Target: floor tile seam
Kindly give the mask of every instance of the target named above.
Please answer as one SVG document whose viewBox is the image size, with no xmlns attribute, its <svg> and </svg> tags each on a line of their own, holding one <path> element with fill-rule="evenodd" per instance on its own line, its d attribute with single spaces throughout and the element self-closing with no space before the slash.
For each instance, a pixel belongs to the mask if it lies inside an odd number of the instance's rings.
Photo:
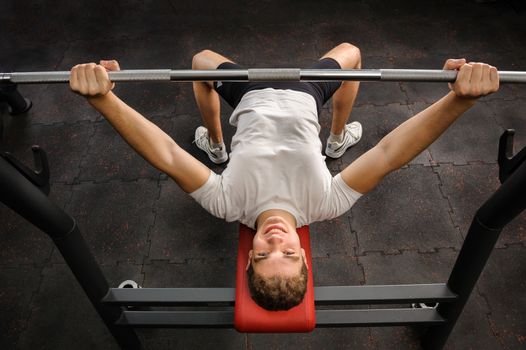
<svg viewBox="0 0 526 350">
<path fill-rule="evenodd" d="M 477 57 L 480 57 L 488 54 L 488 51 L 480 50 L 479 52 L 479 47 L 475 46 L 468 52 L 461 48 L 460 49 L 457 54 L 459 55 L 466 54 L 462 56 L 467 56 L 469 57 L 465 57 L 468 61 L 468 62 L 472 60 L 473 59 L 477 60 Z M 503 46 L 498 47 L 492 46 L 491 46 L 491 54 L 499 55 L 503 54 L 504 56 L 509 55 L 510 51 L 513 51 Z M 445 55 L 451 55 L 451 52 L 443 51 L 445 52 L 441 52 L 438 54 Z M 488 45 L 484 45 L 485 48 Z M 492 62 L 487 62 L 490 63 Z"/>
<path fill-rule="evenodd" d="M 513 96 L 510 98 L 502 97 L 498 97 L 495 95 L 490 95 L 486 97 L 485 96 L 484 100 L 480 101 L 482 103 L 491 104 L 489 103 L 496 102 L 514 102 L 519 101 L 519 102 L 523 100 L 523 98 L 517 96 Z M 498 91 L 497 94 L 499 93 Z M 509 94 L 504 94 L 507 95 Z"/>
<path fill-rule="evenodd" d="M 56 126 L 63 126 L 61 125 L 69 126 L 77 124 L 83 124 L 81 123 L 91 124 L 92 128 L 92 132 L 87 141 L 87 145 L 88 145 L 85 149 L 87 150 L 81 160 L 80 165 L 81 171 L 84 166 L 82 165 L 89 155 L 94 155 L 97 153 L 92 150 L 92 141 L 95 137 L 97 132 L 97 127 L 103 124 L 109 124 L 103 117 L 102 119 L 93 121 L 94 120 L 86 120 L 76 121 L 72 123 L 64 122 L 57 122 L 50 124 L 45 124 L 43 125 Z M 155 115 L 148 119 L 150 120 L 154 118 L 167 118 L 165 117 Z M 116 131 L 115 133 L 116 137 L 118 134 Z M 150 177 L 143 177 L 146 178 L 152 178 Z"/>
<path fill-rule="evenodd" d="M 49 265 L 47 260 L 42 260 L 44 261 L 40 263 L 38 262 L 31 262 L 25 263 L 21 262 L 15 263 L 0 263 L 0 268 L 14 269 L 31 268 L 38 269 L 42 269 Z"/>
<path fill-rule="evenodd" d="M 74 186 L 78 183 L 73 180 L 69 181 L 63 181 L 57 180 L 59 181 L 50 181 L 51 191 L 53 191 L 53 187 L 54 185 L 67 186 Z M 65 204 L 67 205 L 71 199 L 72 198 L 69 198 L 67 203 Z"/>
<path fill-rule="evenodd" d="M 216 263 L 229 262 L 233 262 L 237 261 L 237 257 L 227 256 L 223 256 L 219 257 L 212 258 L 206 257 L 183 257 L 178 260 L 170 259 L 172 258 L 160 259 L 159 258 L 147 259 L 144 263 L 144 265 L 164 264 L 167 265 L 187 265 L 190 263 Z"/>
<path fill-rule="evenodd" d="M 366 54 L 363 54 L 361 55 L 362 59 L 362 64 L 364 60 L 365 61 L 367 61 L 369 59 L 386 59 L 388 60 L 390 64 L 394 64 L 395 60 L 395 56 L 388 54 L 374 54 L 370 55 Z M 363 65 L 362 69 L 383 69 L 381 68 L 368 68 L 364 66 Z"/>
<path fill-rule="evenodd" d="M 83 181 L 78 180 L 72 183 L 65 182 L 64 184 L 75 186 L 84 185 L 91 185 L 89 184 L 96 185 L 104 184 L 121 183 L 126 183 L 124 184 L 143 182 L 157 182 L 159 177 L 139 177 L 137 178 L 111 178 L 104 180 L 94 180 L 90 179 L 86 180 L 81 180 Z"/>
<path fill-rule="evenodd" d="M 245 333 L 244 335 L 245 341 L 245 349 L 250 350 L 254 349 L 253 348 L 253 345 L 251 341 L 250 340 L 249 333 Z"/>
<path fill-rule="evenodd" d="M 456 253 L 460 251 L 460 247 L 450 246 L 444 246 L 442 247 L 434 247 L 429 250 L 424 250 L 416 248 L 412 248 L 394 249 L 386 252 L 385 250 L 369 250 L 363 251 L 354 255 L 350 255 L 347 253 L 338 254 L 337 257 L 345 257 L 355 259 L 357 259 L 373 255 L 388 256 L 394 256 L 401 255 L 407 252 L 415 252 L 422 255 L 429 254 L 437 254 L 442 252 L 448 250 L 452 251 Z M 526 243 L 520 242 L 514 242 L 512 243 L 507 243 L 503 246 L 493 248 L 496 250 L 505 250 L 511 247 L 515 247 L 526 248 Z M 332 256 L 319 256 L 315 259 L 330 259 Z M 462 236 L 462 242 L 464 239 Z"/>
<path fill-rule="evenodd" d="M 115 260 L 114 262 L 110 263 L 101 259 L 97 259 L 97 264 L 101 267 L 116 267 L 128 265 L 131 266 L 139 266 L 143 265 L 141 263 L 131 262 L 127 260 Z M 60 266 L 65 266 L 69 267 L 69 264 L 63 260 L 62 255 L 60 261 L 52 261 L 43 268 L 50 268 Z M 96 251 L 92 251 L 92 253 L 94 252 Z"/>
<path fill-rule="evenodd" d="M 353 108 L 370 107 L 392 107 L 390 106 L 397 107 L 411 107 L 409 106 L 415 103 L 405 101 L 405 103 L 399 102 L 388 102 L 381 104 L 383 103 L 372 103 L 368 102 L 364 103 L 359 101 L 356 102 Z M 407 116 L 408 118 L 414 115 L 415 114 L 411 114 Z"/>
<path fill-rule="evenodd" d="M 355 257 L 352 258 L 355 258 L 356 264 L 360 270 L 361 274 L 360 283 L 367 284 L 367 275 L 366 273 L 364 264 L 360 261 L 360 256 L 358 256 L 358 251 L 355 251 Z"/>
<path fill-rule="evenodd" d="M 177 10 L 172 1 L 168 1 L 168 5 L 170 9 L 173 14 L 173 15 L 177 15 Z"/>
<path fill-rule="evenodd" d="M 165 258 L 167 259 L 155 258 L 151 259 L 149 258 L 145 258 L 142 265 L 143 265 L 143 269 L 147 266 L 154 266 L 152 265 L 163 263 L 167 265 L 187 265 L 188 263 L 187 258 L 182 257 L 184 258 Z"/>
<path fill-rule="evenodd" d="M 311 255 L 311 258 L 314 260 L 327 261 L 336 258 L 348 258 L 355 261 L 357 260 L 359 256 L 352 253 L 345 253 L 331 254 L 329 253 L 325 255 Z"/>
<path fill-rule="evenodd" d="M 486 314 L 486 316 L 488 316 L 492 315 L 493 311 L 490 303 L 488 298 L 485 293 L 483 293 L 480 289 L 479 284 L 477 283 L 474 288 L 474 290 L 479 297 L 483 300 L 488 311 Z"/>
<path fill-rule="evenodd" d="M 123 266 L 141 266 L 144 264 L 141 262 L 137 262 L 129 260 L 116 259 L 114 263 L 115 264 L 110 264 L 103 262 L 99 263 L 99 265 L 104 266 L 114 266 L 118 267 Z"/>
<path fill-rule="evenodd" d="M 357 232 L 358 231 L 353 230 L 352 219 L 352 210 L 353 212 L 352 206 L 349 212 L 344 218 L 346 219 L 348 228 L 349 228 L 351 235 L 353 235 L 355 244 L 353 244 L 352 240 L 348 243 L 352 246 L 348 247 L 344 247 L 344 251 L 343 256 L 347 255 L 348 256 L 349 255 L 345 253 L 345 251 L 351 251 L 354 253 L 351 255 L 356 256 L 358 251 L 357 249 L 361 246 L 360 245 L 359 238 Z M 363 269 L 362 270 L 362 280 L 365 280 L 365 275 Z M 349 248 L 351 249 L 346 249 Z"/>
<path fill-rule="evenodd" d="M 416 55 L 411 55 L 397 56 L 402 58 L 402 60 L 412 59 L 421 60 L 429 60 L 430 57 L 436 56 L 440 57 L 444 57 L 444 59 L 453 57 L 460 55 L 459 50 L 451 49 L 450 47 L 446 48 L 442 47 L 438 47 L 434 48 L 429 46 L 425 48 L 419 48 L 419 46 L 414 46 L 412 42 L 408 41 L 405 41 L 401 43 L 403 44 L 407 43 L 406 47 L 407 46 L 414 50 L 418 50 Z M 508 54 L 509 50 L 503 48 L 499 49 L 492 50 L 492 53 L 497 54 Z M 473 57 L 477 55 L 482 55 L 488 52 L 475 52 L 469 51 L 469 57 Z M 397 49 L 387 48 L 386 51 L 391 55 L 398 53 Z M 443 67 L 442 66 L 431 66 L 426 69 L 440 69 Z M 411 66 L 406 65 L 398 68 L 405 69 L 411 69 Z M 418 69 L 425 69 L 423 68 L 415 68 Z"/>
<path fill-rule="evenodd" d="M 372 26 L 374 30 L 379 30 L 380 26 L 376 23 L 377 17 L 372 14 L 371 13 L 370 17 L 360 17 L 361 20 L 368 22 L 369 30 Z M 320 19 L 320 16 L 313 16 L 311 23 L 312 26 L 334 26 L 333 22 L 329 22 L 326 20 Z M 367 10 L 366 13 L 369 13 L 373 10 Z"/>
<path fill-rule="evenodd" d="M 66 46 L 64 50 L 62 51 L 62 55 L 58 60 L 53 69 L 55 72 L 63 61 L 66 55 L 66 53 L 69 49 L 70 48 L 70 44 L 66 42 Z M 49 87 L 49 85 L 42 89 L 39 89 L 37 94 L 35 98 L 40 99 L 42 95 L 44 95 L 47 91 Z M 34 123 L 30 123 L 31 126 Z"/>
<path fill-rule="evenodd" d="M 31 293 L 31 297 L 28 304 L 29 305 L 28 310 L 29 310 L 28 315 L 28 316 L 24 321 L 22 328 L 18 333 L 18 335 L 16 343 L 16 348 L 18 348 L 22 337 L 27 330 L 28 330 L 30 321 L 33 315 L 33 310 L 37 305 L 34 304 L 37 296 L 40 292 L 40 290 L 43 284 L 44 278 L 44 270 L 47 266 L 43 266 L 39 274 L 40 280 L 36 289 Z"/>
<path fill-rule="evenodd" d="M 161 198 L 161 176 L 158 176 L 157 181 L 157 196 L 152 202 L 152 208 L 151 210 L 153 214 L 153 219 L 151 225 L 148 226 L 147 231 L 146 241 L 148 246 L 146 250 L 146 254 L 143 258 L 142 264 L 144 269 L 144 263 L 150 257 L 153 242 L 152 241 L 152 232 L 157 222 L 157 214 L 158 216 L 157 205 Z"/>
<path fill-rule="evenodd" d="M 489 166 L 496 165 L 499 163 L 496 161 L 492 162 L 482 161 L 469 161 L 466 163 L 456 163 L 453 161 L 448 161 L 446 162 L 437 162 L 432 164 L 431 167 L 434 168 L 438 168 L 442 166 L 464 167 L 468 167 L 476 165 L 485 165 Z M 410 167 L 415 165 L 413 164 L 409 164 Z M 422 164 L 416 164 L 417 166 Z"/>
<path fill-rule="evenodd" d="M 435 247 L 425 250 L 417 248 L 411 248 L 393 249 L 388 251 L 382 250 L 367 250 L 353 256 L 351 257 L 361 258 L 374 255 L 384 256 L 388 257 L 391 256 L 397 256 L 402 255 L 406 253 L 416 253 L 420 255 L 440 254 L 441 252 L 445 251 L 460 252 L 459 248 L 452 246 L 442 246 L 440 247 Z"/>
<path fill-rule="evenodd" d="M 90 119 L 82 119 L 80 120 L 76 120 L 71 122 L 65 121 L 55 121 L 50 123 L 36 122 L 31 122 L 22 126 L 21 129 L 27 129 L 27 127 L 54 127 L 71 126 L 75 126 L 81 124 L 85 124 L 87 125 L 84 126 L 89 126 L 86 124 L 89 124 L 97 122 Z M 19 128 L 16 126 L 14 126 L 14 128 Z"/>
<path fill-rule="evenodd" d="M 53 186 L 56 185 L 60 185 L 68 187 L 68 193 L 69 193 L 66 200 L 65 200 L 63 205 L 58 207 L 61 208 L 68 216 L 72 203 L 73 199 L 73 195 L 75 183 L 75 178 L 70 182 L 56 182 L 50 183 L 50 194 L 53 190 Z M 55 244 L 54 246 L 53 244 L 53 251 L 58 251 L 58 249 Z M 54 202 L 54 201 L 50 199 L 50 201 Z M 50 257 L 50 261 L 51 259 L 53 257 Z"/>
<path fill-rule="evenodd" d="M 436 167 L 432 167 L 433 173 L 437 176 L 438 182 L 438 189 L 441 195 L 446 201 L 448 208 L 448 215 L 450 219 L 451 224 L 456 231 L 458 240 L 459 238 L 459 243 L 463 242 L 465 238 L 462 233 L 462 230 L 460 226 L 460 223 L 456 223 L 454 216 L 454 212 L 455 213 L 451 199 L 444 191 L 444 184 L 439 172 L 437 171 Z"/>
<path fill-rule="evenodd" d="M 90 43 L 94 42 L 93 38 L 75 38 L 77 39 L 63 40 L 64 39 L 56 40 L 41 41 L 39 43 L 47 46 L 51 45 L 55 45 L 65 43 L 68 45 L 68 49 L 70 49 L 72 45 L 85 42 Z M 97 42 L 102 42 L 119 41 L 124 39 L 127 40 L 134 40 L 139 41 L 137 40 L 145 39 L 149 33 L 145 32 L 145 33 L 140 35 L 134 36 L 123 34 L 115 34 L 115 36 L 106 36 L 101 40 L 97 40 Z"/>
<path fill-rule="evenodd" d="M 75 124 L 88 123 L 94 123 L 98 120 L 91 118 L 81 119 L 77 119 L 73 121 L 54 121 L 47 123 L 48 122 L 43 122 L 31 120 L 29 123 L 22 126 L 26 130 L 27 126 L 31 127 L 54 126 L 75 126 Z"/>
<path fill-rule="evenodd" d="M 506 249 L 511 248 L 513 249 L 514 247 L 525 248 L 526 246 L 526 242 L 516 241 L 518 242 L 507 242 L 503 244 L 500 246 L 495 246 L 494 249 L 497 250 L 508 250 Z"/>
<path fill-rule="evenodd" d="M 495 322 L 492 317 L 492 313 L 491 313 L 484 315 L 486 316 L 486 320 L 488 323 L 489 328 L 493 336 L 494 336 L 501 347 L 501 349 L 507 349 L 503 337 L 498 330 Z"/>
<path fill-rule="evenodd" d="M 66 54 L 69 50 L 71 46 L 70 42 L 66 42 L 66 46 L 63 52 L 61 57 L 59 58 L 58 63 L 54 66 L 54 70 L 57 70 L 58 68 L 64 60 L 66 56 Z"/>
<path fill-rule="evenodd" d="M 437 162 L 433 161 L 432 167 L 435 167 L 443 165 L 450 165 L 456 167 L 468 166 L 479 165 L 493 165 L 498 164 L 497 160 L 493 161 L 477 160 L 468 160 L 465 162 L 455 162 L 454 160 L 452 161 Z M 432 157 L 432 153 L 430 152 L 430 153 Z"/>
<path fill-rule="evenodd" d="M 410 104 L 410 100 L 409 95 L 407 91 L 404 87 L 404 84 L 399 82 L 397 83 L 398 85 L 401 92 L 402 90 L 402 92 L 405 97 L 405 104 L 410 111 L 411 113 L 411 115 L 415 115 L 415 111 L 412 105 L 417 102 L 411 103 Z M 423 103 L 425 103 L 424 101 Z"/>
<path fill-rule="evenodd" d="M 374 349 L 379 349 L 379 345 L 377 340 L 375 338 L 373 332 L 373 327 L 367 327 L 367 331 L 368 337 L 367 336 L 368 344 L 373 346 Z M 369 308 L 371 308 L 371 305 L 369 305 Z"/>
<path fill-rule="evenodd" d="M 506 129 L 499 121 L 497 117 L 497 113 L 491 108 L 490 109 L 489 102 L 487 101 L 480 101 L 480 103 L 484 105 L 486 110 L 488 110 L 491 116 L 491 118 L 495 124 L 499 126 L 502 130 L 506 130 Z"/>
<path fill-rule="evenodd" d="M 488 312 L 485 313 L 485 318 L 489 328 L 492 334 L 496 339 L 499 344 L 504 348 L 504 341 L 502 336 L 499 332 L 496 326 L 496 323 L 493 318 L 493 312 L 491 304 L 487 295 L 480 290 L 478 283 L 475 286 L 475 291 L 479 297 L 483 300 L 488 311 Z"/>
<path fill-rule="evenodd" d="M 28 329 L 29 328 L 29 324 L 33 314 L 33 307 L 29 306 L 28 317 L 23 320 L 22 325 L 17 331 L 17 337 L 15 343 L 15 348 L 18 349 L 21 347 L 19 345 L 24 334 Z M 34 300 L 34 293 L 32 293 L 32 296 L 30 300 L 29 305 L 32 305 Z"/>
<path fill-rule="evenodd" d="M 365 269 L 364 265 L 360 262 L 359 258 L 360 244 L 360 243 L 357 230 L 353 230 L 352 220 L 352 216 L 353 208 L 351 207 L 350 213 L 351 214 L 347 215 L 348 224 L 350 228 L 351 232 L 354 236 L 356 244 L 356 246 L 352 247 L 353 255 L 353 257 L 356 257 L 356 263 L 360 269 L 361 273 L 361 281 L 363 281 L 363 283 L 367 283 Z"/>
</svg>

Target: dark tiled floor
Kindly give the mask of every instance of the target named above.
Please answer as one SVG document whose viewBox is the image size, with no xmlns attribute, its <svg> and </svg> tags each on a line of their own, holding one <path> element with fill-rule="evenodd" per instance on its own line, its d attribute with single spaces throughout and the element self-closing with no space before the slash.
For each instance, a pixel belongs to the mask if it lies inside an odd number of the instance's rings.
<svg viewBox="0 0 526 350">
<path fill-rule="evenodd" d="M 364 68 L 439 68 L 448 56 L 489 62 L 504 70 L 526 70 L 526 8 L 520 0 L 480 1 L 258 1 L 96 1 L 70 2 L 4 1 L 0 13 L 0 66 L 7 71 L 64 70 L 79 62 L 116 57 L 124 68 L 189 68 L 193 54 L 205 48 L 216 50 L 249 67 L 304 67 L 338 43 L 348 41 L 361 47 Z M 39 144 L 49 152 L 53 201 L 77 218 L 82 231 L 112 286 L 129 277 L 148 287 L 173 286 L 177 287 L 234 286 L 237 225 L 212 218 L 175 185 L 133 152 L 83 99 L 69 92 L 65 85 L 20 86 L 20 91 L 35 103 L 26 116 L 10 117 L 2 105 L 5 128 L 3 146 L 27 164 L 31 163 L 30 145 Z M 349 213 L 331 221 L 311 225 L 315 284 L 322 285 L 445 282 L 476 208 L 498 187 L 496 157 L 498 138 L 504 128 L 516 128 L 516 150 L 526 146 L 526 86 L 506 85 L 498 93 L 484 99 L 406 168 L 389 176 L 378 189 L 361 200 Z M 118 348 L 48 238 L 0 204 L 0 311 L 0 344 L 2 349 L 113 349 Z M 526 347 L 526 217 L 524 213 L 505 229 L 489 262 L 448 343 L 448 349 L 522 349 Z M 139 330 L 146 349 L 246 348 L 375 349 L 419 349 L 418 333 L 409 327 L 383 328 L 319 329 L 310 334 L 279 335 L 267 334 L 241 334 L 231 330 Z M 364 139 L 341 159 L 326 162 L 334 174 L 372 146 L 394 127 L 441 97 L 448 89 L 443 84 L 363 83 L 352 116 L 364 125 Z M 116 93 L 172 136 L 184 148 L 206 163 L 206 158 L 190 143 L 199 119 L 190 84 L 149 84 L 119 85 Z M 323 142 L 327 138 L 332 106 L 326 105 L 320 118 Z M 229 141 L 235 131 L 224 123 L 225 136 Z M 223 119 L 227 119 L 232 109 L 222 106 Z"/>
</svg>

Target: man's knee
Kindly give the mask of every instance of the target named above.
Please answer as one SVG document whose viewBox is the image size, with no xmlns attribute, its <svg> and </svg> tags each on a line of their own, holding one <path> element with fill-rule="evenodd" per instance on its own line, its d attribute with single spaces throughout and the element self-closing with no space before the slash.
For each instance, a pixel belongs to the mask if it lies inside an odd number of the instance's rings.
<svg viewBox="0 0 526 350">
<path fill-rule="evenodd" d="M 341 48 L 341 52 L 343 53 L 344 59 L 349 65 L 354 66 L 360 65 L 361 61 L 361 53 L 360 49 L 356 46 L 352 44 L 345 42 L 341 44 L 337 47 Z"/>
<path fill-rule="evenodd" d="M 192 61 L 192 69 L 204 69 L 206 65 L 206 63 L 210 61 L 210 59 L 215 53 L 212 51 L 208 49 L 204 49 L 193 56 Z"/>
</svg>

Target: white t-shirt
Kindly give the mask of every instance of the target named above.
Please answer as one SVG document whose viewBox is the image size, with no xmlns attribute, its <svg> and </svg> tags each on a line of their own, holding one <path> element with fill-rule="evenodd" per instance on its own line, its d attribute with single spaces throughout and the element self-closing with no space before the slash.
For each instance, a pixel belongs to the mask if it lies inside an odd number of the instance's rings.
<svg viewBox="0 0 526 350">
<path fill-rule="evenodd" d="M 280 209 L 285 210 L 295 216 L 298 228 L 313 222 L 334 218 L 349 210 L 361 195 L 346 184 L 338 173 L 334 178 L 327 168 L 321 151 L 322 145 L 319 136 L 320 126 L 318 122 L 316 103 L 313 97 L 307 93 L 290 90 L 267 89 L 249 91 L 242 99 L 230 118 L 230 124 L 237 127 L 232 143 L 229 164 L 221 175 L 212 172 L 206 183 L 190 195 L 214 216 L 230 221 L 238 221 L 255 229 L 256 218 L 263 212 L 270 209 Z"/>
</svg>

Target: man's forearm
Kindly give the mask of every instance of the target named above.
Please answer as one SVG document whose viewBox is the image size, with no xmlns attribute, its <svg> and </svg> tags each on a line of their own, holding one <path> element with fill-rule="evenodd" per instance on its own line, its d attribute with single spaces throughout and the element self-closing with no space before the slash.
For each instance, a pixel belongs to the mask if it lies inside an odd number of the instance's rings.
<svg viewBox="0 0 526 350">
<path fill-rule="evenodd" d="M 101 113 L 130 146 L 155 167 L 161 171 L 165 171 L 167 166 L 172 163 L 173 148 L 177 146 L 173 139 L 171 138 L 158 127 L 126 104 L 110 91 L 108 94 L 98 97 L 93 97 L 87 98 L 90 104 Z"/>
<path fill-rule="evenodd" d="M 434 104 L 403 123 L 382 139 L 378 145 L 383 151 L 386 157 L 386 161 L 391 171 L 400 168 L 409 162 L 435 141 L 442 133 L 466 111 L 474 105 L 476 100 L 457 97 L 454 92 L 450 93 Z"/>
</svg>

